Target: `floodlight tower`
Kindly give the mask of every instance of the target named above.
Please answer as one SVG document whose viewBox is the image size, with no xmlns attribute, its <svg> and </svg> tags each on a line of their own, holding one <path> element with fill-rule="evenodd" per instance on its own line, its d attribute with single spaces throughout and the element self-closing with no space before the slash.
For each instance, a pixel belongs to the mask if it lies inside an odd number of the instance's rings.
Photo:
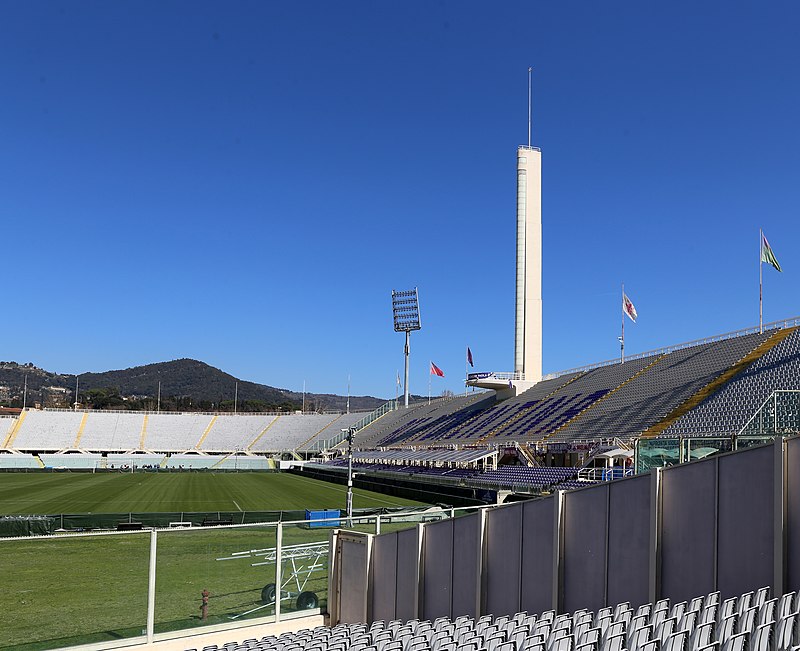
<svg viewBox="0 0 800 651">
<path fill-rule="evenodd" d="M 403 291 L 392 290 L 392 297 L 394 328 L 395 332 L 405 332 L 405 345 L 404 354 L 405 358 L 404 377 L 404 404 L 407 408 L 409 404 L 409 366 L 410 332 L 421 329 L 418 295 L 416 286 L 413 290 Z"/>
<path fill-rule="evenodd" d="M 531 146 L 531 67 L 528 71 L 528 143 L 517 148 L 517 231 L 515 337 L 515 349 L 514 372 L 525 381 L 536 383 L 542 378 L 542 222 L 541 199 L 541 149 Z"/>
</svg>

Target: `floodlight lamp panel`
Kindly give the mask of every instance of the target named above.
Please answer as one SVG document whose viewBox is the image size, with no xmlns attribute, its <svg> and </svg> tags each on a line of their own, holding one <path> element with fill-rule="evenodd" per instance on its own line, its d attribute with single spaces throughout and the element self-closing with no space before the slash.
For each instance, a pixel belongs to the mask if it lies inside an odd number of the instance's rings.
<svg viewBox="0 0 800 651">
<path fill-rule="evenodd" d="M 392 290 L 393 314 L 394 330 L 398 332 L 408 332 L 421 329 L 419 310 L 418 293 L 416 287 L 414 290 L 400 291 Z"/>
</svg>

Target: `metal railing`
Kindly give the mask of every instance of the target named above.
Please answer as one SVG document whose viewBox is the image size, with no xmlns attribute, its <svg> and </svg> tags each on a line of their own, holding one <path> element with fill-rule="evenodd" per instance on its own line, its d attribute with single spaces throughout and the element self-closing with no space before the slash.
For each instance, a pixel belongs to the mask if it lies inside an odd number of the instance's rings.
<svg viewBox="0 0 800 651">
<path fill-rule="evenodd" d="M 737 433 L 736 437 L 759 436 L 772 436 L 789 433 L 800 432 L 800 390 L 775 390 L 759 407 Z"/>
<path fill-rule="evenodd" d="M 59 408 L 49 407 L 38 409 L 31 407 L 26 407 L 25 411 L 67 412 L 74 413 L 99 413 L 149 415 L 163 414 L 168 415 L 197 415 L 220 416 L 228 415 L 243 416 L 294 416 L 317 415 L 340 415 L 346 412 L 339 410 L 334 411 L 326 410 L 319 412 L 303 412 L 299 410 L 289 411 L 267 411 L 263 412 L 203 411 L 134 410 L 90 409 L 83 408 L 76 410 L 72 408 Z M 359 409 L 350 413 L 361 413 Z M 365 409 L 364 413 L 368 413 Z"/>
<path fill-rule="evenodd" d="M 161 528 L 0 538 L 0 553 L 8 563 L 3 576 L 4 586 L 24 594 L 24 599 L 5 600 L 0 647 L 14 646 L 22 641 L 49 648 L 95 643 L 94 648 L 141 648 L 153 642 L 224 630 L 238 631 L 245 620 L 248 625 L 269 624 L 325 612 L 328 595 L 328 579 L 330 532 L 340 528 L 374 534 L 402 529 L 473 513 L 487 507 L 431 507 L 380 514 L 356 514 L 350 519 L 336 511 L 327 518 L 217 526 L 191 526 L 181 519 Z M 72 587 L 69 598 L 61 599 L 57 614 L 51 605 L 54 577 Z M 37 557 L 35 572 L 21 559 Z M 198 610 L 202 590 L 207 611 Z M 93 580 L 97 589 L 79 589 Z"/>
<path fill-rule="evenodd" d="M 760 325 L 748 328 L 669 346 L 631 355 L 626 355 L 625 360 L 627 362 L 652 356 L 665 354 L 679 350 L 708 343 L 712 343 L 746 335 L 760 332 Z M 615 358 L 610 360 L 550 373 L 543 376 L 542 380 L 554 379 L 569 374 L 584 372 L 602 367 L 620 364 L 620 358 Z M 800 325 L 800 317 L 791 317 L 793 318 L 773 322 L 763 325 L 763 331 L 781 329 Z"/>
<path fill-rule="evenodd" d="M 525 377 L 524 373 L 512 372 L 479 372 L 477 373 L 469 373 L 467 376 L 467 381 L 476 381 L 486 379 L 506 380 L 504 381 L 513 380 L 524 381 Z"/>
<path fill-rule="evenodd" d="M 368 414 L 349 428 L 355 433 L 362 429 L 390 411 L 397 409 L 397 401 L 390 400 Z M 328 450 L 340 444 L 347 439 L 348 431 L 340 431 L 339 433 L 329 438 L 315 441 L 304 450 L 309 451 L 321 451 Z"/>
</svg>

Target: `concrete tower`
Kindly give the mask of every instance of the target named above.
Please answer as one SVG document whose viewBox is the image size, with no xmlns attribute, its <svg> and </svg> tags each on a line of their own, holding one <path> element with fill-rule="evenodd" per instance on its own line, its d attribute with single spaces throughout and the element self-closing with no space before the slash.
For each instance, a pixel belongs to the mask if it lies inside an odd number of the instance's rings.
<svg viewBox="0 0 800 651">
<path fill-rule="evenodd" d="M 514 372 L 523 376 L 526 385 L 540 381 L 542 377 L 542 243 L 541 220 L 541 152 L 539 148 L 523 145 L 517 149 L 517 228 L 516 283 L 515 349 Z"/>
</svg>

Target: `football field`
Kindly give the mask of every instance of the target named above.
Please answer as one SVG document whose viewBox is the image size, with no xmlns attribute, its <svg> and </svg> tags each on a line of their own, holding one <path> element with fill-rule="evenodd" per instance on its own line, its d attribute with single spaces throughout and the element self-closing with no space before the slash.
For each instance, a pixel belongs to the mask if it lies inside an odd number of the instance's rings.
<svg viewBox="0 0 800 651">
<path fill-rule="evenodd" d="M 218 473 L 210 472 L 142 473 L 0 473 L 0 514 L 118 513 L 135 512 L 265 511 L 340 508 L 345 508 L 346 487 L 288 473 Z M 421 503 L 354 488 L 354 508 L 390 507 L 416 505 Z"/>
<path fill-rule="evenodd" d="M 0 561 L 5 587 L 0 593 L 0 611 L 4 625 L 0 627 L 0 648 L 39 650 L 92 642 L 101 643 L 142 635 L 147 616 L 148 570 L 152 548 L 149 531 L 0 540 Z M 0 473 L 0 514 L 32 514 L 191 511 L 252 511 L 345 508 L 346 487 L 286 473 L 228 473 L 188 472 L 180 473 L 95 474 L 87 473 Z M 277 542 L 277 524 L 236 527 L 163 530 L 157 534 L 156 579 L 154 624 L 157 633 L 209 624 L 218 624 L 274 614 L 274 606 L 265 601 L 264 590 L 276 584 L 276 563 L 249 556 L 237 557 L 242 551 L 275 549 Z M 301 589 L 289 581 L 290 594 L 282 602 L 282 613 L 305 609 L 298 600 L 300 591 L 312 592 L 319 608 L 327 607 L 327 528 L 314 529 L 302 524 L 282 524 L 282 544 L 285 551 L 302 544 L 322 544 L 325 552 Z M 425 505 L 377 493 L 354 490 L 354 508 Z M 394 516 L 384 530 L 414 527 L 417 520 Z M 207 622 L 200 621 L 200 599 L 203 589 L 211 593 Z M 351 528 L 374 533 L 375 520 L 365 518 L 351 524 Z M 290 578 L 294 562 L 284 561 L 282 584 Z M 301 560 L 297 568 L 309 567 L 310 560 Z"/>
</svg>

